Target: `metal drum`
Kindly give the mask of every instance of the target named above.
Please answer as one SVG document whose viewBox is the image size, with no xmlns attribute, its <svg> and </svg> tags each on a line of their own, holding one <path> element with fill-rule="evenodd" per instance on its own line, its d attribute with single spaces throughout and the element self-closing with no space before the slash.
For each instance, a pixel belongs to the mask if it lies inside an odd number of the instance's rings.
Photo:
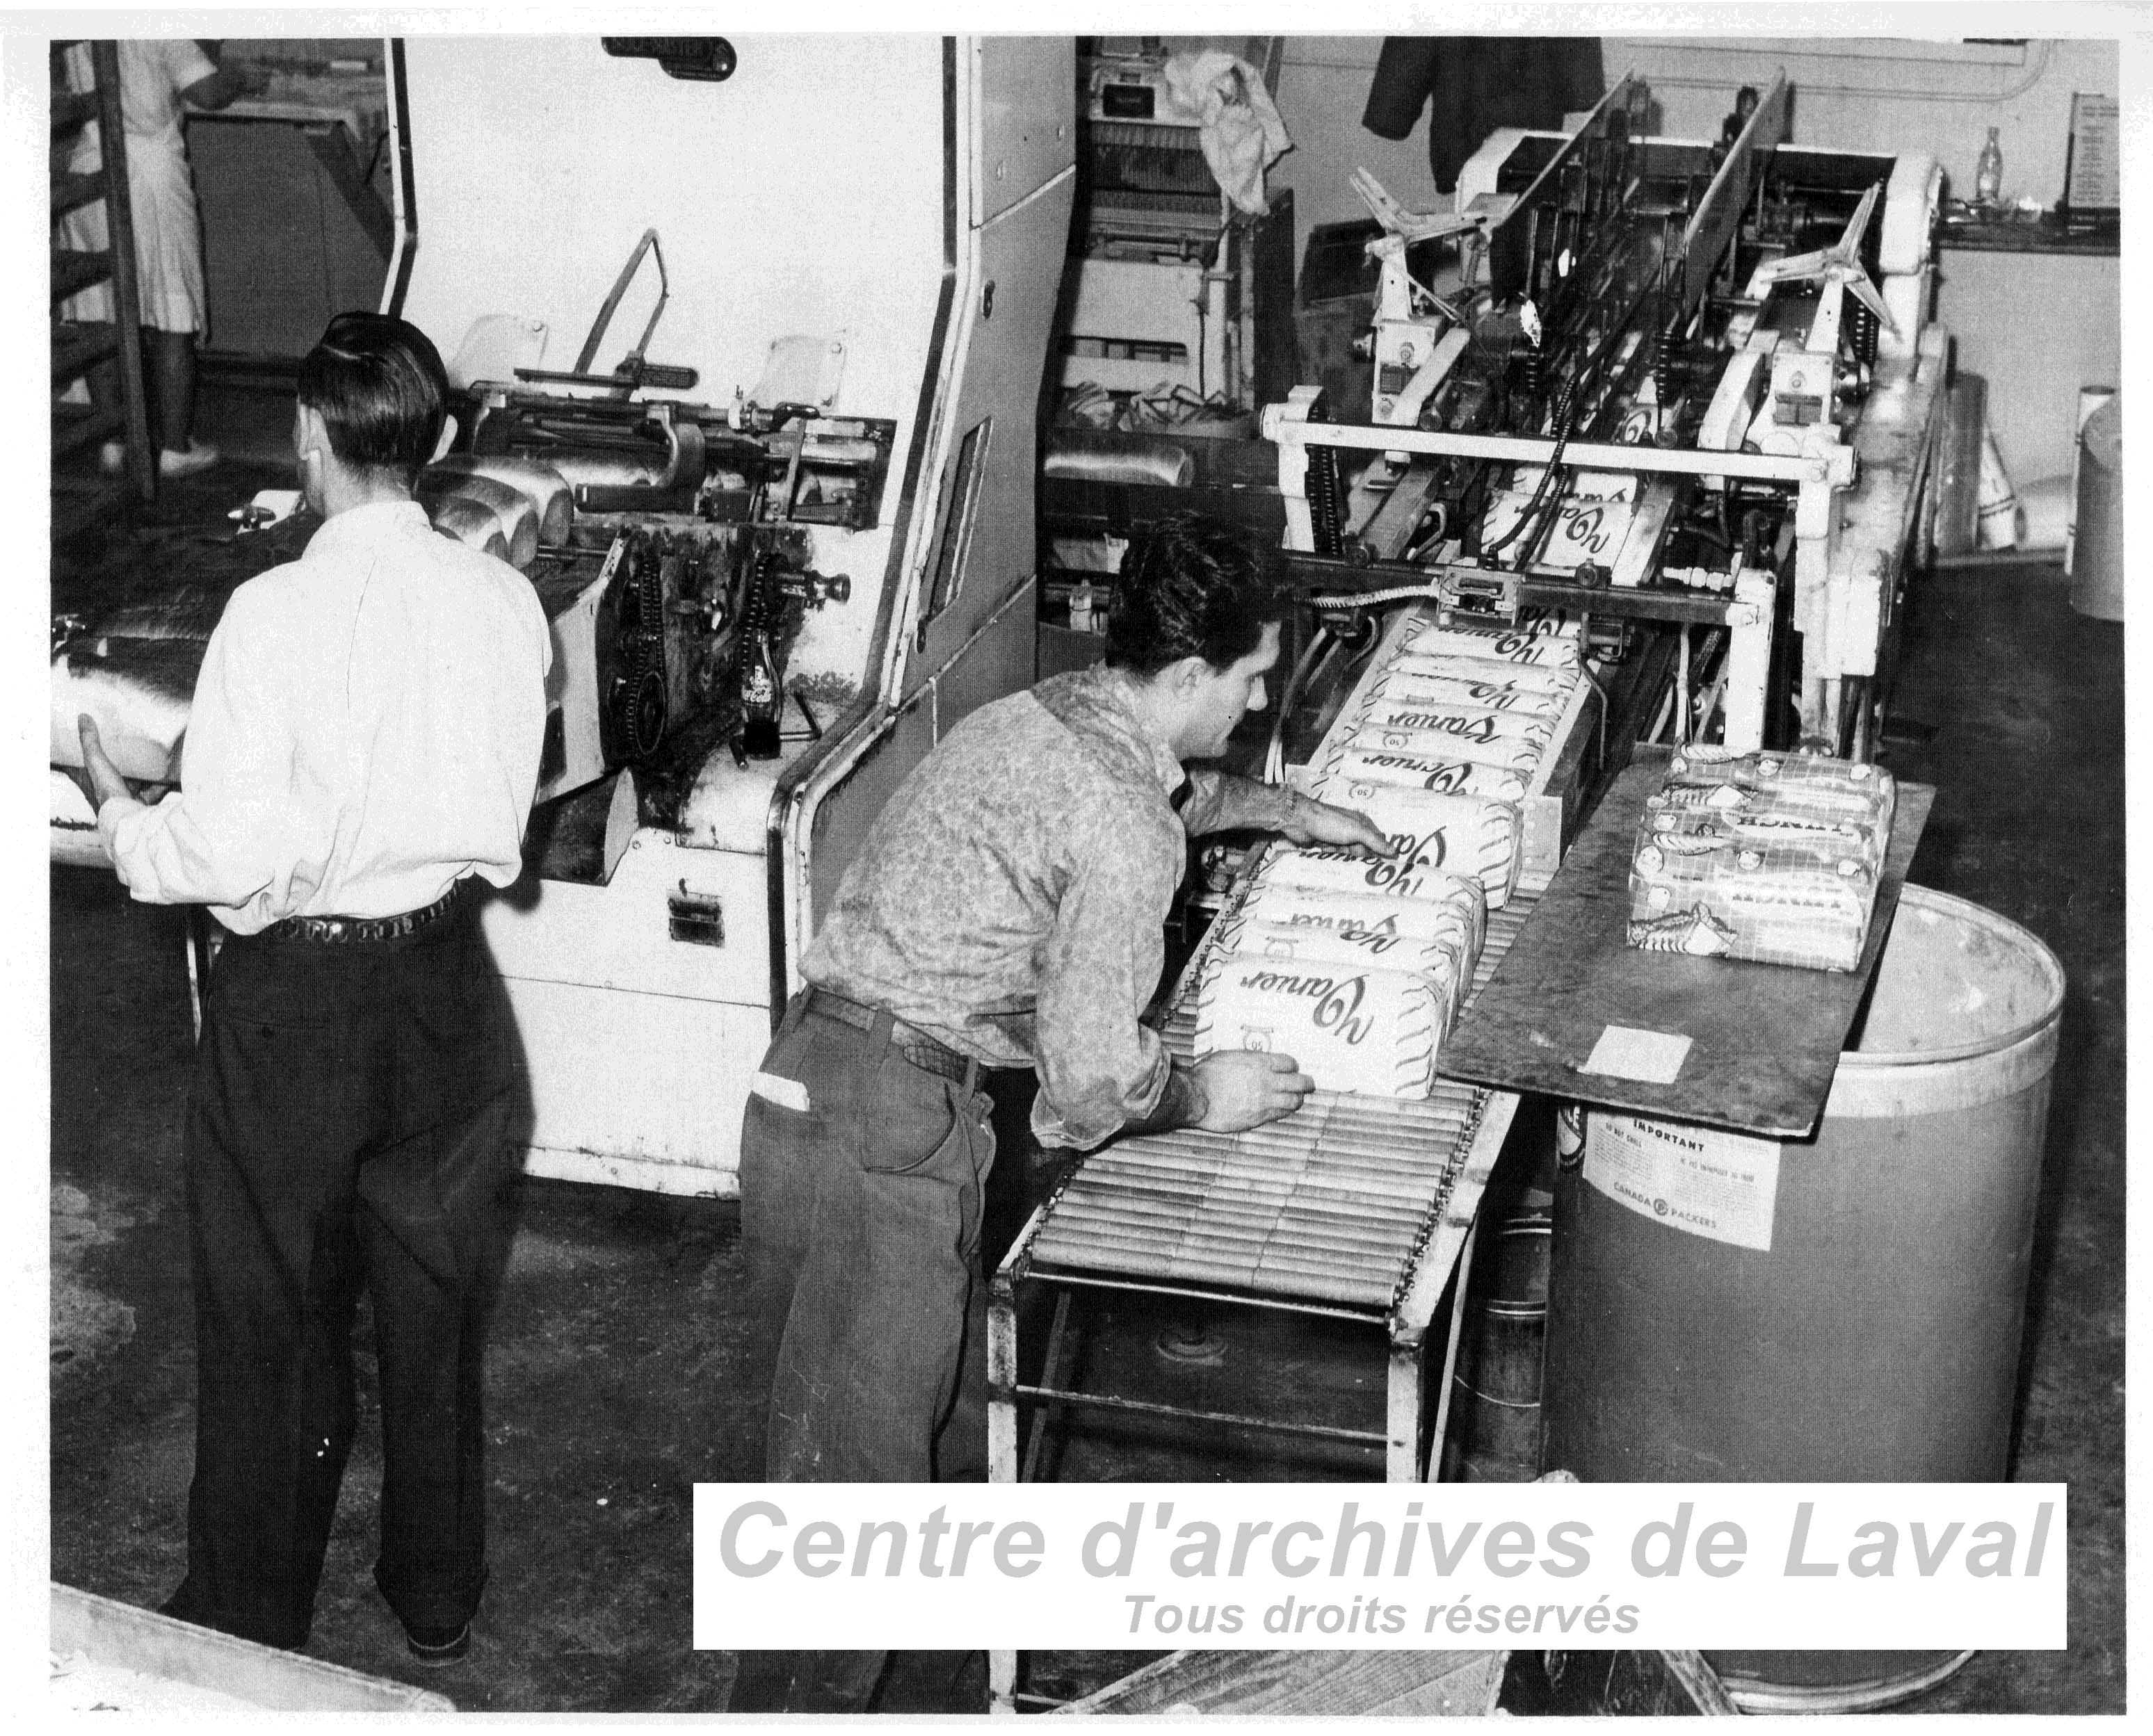
<svg viewBox="0 0 2153 1736">
<path fill-rule="evenodd" d="M 1840 1064 L 1817 1134 L 1782 1146 L 1766 1248 L 1693 1235 L 1595 1187 L 1592 1139 L 1558 1177 L 1545 1389 L 1545 1464 L 1592 1481 L 1985 1481 L 2005 1478 L 2048 1101 L 2065 981 L 2054 954 L 2026 930 L 1966 901 L 1909 885 L 1883 952 L 1871 1008 Z M 1709 1653 L 1744 1709 L 1850 1711 L 1889 1703 L 1941 1681 L 1965 1653 Z"/>
<path fill-rule="evenodd" d="M 1444 1479 L 1467 1481 L 1528 1482 L 1539 1475 L 1543 1344 L 1546 1322 L 1550 1221 L 1543 1214 L 1512 1217 L 1475 1261 L 1466 1332 L 1453 1383 L 1453 1417 L 1445 1445 Z"/>
</svg>

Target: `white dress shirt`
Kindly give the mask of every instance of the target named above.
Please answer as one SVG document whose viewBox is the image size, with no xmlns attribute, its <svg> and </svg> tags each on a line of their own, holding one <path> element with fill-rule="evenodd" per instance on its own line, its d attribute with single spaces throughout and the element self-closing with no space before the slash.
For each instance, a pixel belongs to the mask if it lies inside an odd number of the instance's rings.
<svg viewBox="0 0 2153 1736">
<path fill-rule="evenodd" d="M 142 901 L 204 903 L 228 930 L 250 935 L 289 915 L 383 917 L 428 906 L 469 873 L 506 886 L 521 872 L 521 840 L 537 783 L 551 649 L 547 622 L 530 583 L 509 565 L 435 533 L 416 503 L 360 505 L 328 520 L 298 560 L 265 572 L 236 590 L 206 650 L 183 749 L 182 788 L 153 808 L 125 797 L 102 805 L 98 826 L 121 879 Z"/>
</svg>

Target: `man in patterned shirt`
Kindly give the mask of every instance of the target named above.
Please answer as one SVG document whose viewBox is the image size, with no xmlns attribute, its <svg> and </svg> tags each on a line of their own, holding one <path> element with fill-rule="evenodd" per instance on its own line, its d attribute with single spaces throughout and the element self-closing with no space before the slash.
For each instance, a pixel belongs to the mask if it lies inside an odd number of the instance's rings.
<svg viewBox="0 0 2153 1736">
<path fill-rule="evenodd" d="M 1246 827 L 1388 854 L 1390 844 L 1363 815 L 1189 762 L 1216 759 L 1246 712 L 1264 708 L 1284 604 L 1265 581 L 1260 555 L 1226 527 L 1187 517 L 1163 525 L 1131 550 L 1117 581 L 1103 666 L 1053 678 L 968 717 L 902 784 L 870 830 L 802 966 L 810 987 L 791 1003 L 752 1089 L 742 1137 L 743 1226 L 764 1368 L 773 1365 L 766 1466 L 772 1480 L 933 1480 L 981 1449 L 949 1425 L 967 1344 L 976 1359 L 985 1298 L 977 1267 L 984 1183 L 995 1152 L 982 1069 L 1036 1069 L 1033 1131 L 1046 1146 L 1088 1149 L 1117 1135 L 1178 1127 L 1239 1131 L 1294 1113 L 1312 1086 L 1290 1055 L 1234 1051 L 1178 1064 L 1140 1019 L 1165 962 L 1163 931 L 1194 835 Z M 879 1654 L 825 1654 L 793 1669 L 787 1710 L 859 1710 L 873 1689 Z"/>
</svg>

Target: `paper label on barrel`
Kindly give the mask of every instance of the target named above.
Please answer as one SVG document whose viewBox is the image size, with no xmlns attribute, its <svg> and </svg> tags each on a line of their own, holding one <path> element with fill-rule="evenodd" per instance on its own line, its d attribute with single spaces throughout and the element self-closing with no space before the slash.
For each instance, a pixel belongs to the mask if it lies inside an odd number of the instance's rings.
<svg viewBox="0 0 2153 1736">
<path fill-rule="evenodd" d="M 1777 1142 L 1698 1127 L 1596 1112 L 1589 1116 L 1582 1175 L 1585 1180 L 1607 1197 L 1633 1211 L 1688 1234 L 1763 1251 L 1771 1247 L 1781 1148 Z"/>
</svg>

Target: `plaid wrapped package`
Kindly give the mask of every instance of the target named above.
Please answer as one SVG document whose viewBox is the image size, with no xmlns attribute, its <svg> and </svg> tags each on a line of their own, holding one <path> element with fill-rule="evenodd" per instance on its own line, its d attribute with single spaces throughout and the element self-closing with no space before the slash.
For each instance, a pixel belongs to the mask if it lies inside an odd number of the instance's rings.
<svg viewBox="0 0 2153 1736">
<path fill-rule="evenodd" d="M 1803 756 L 1686 749 L 1673 756 L 1667 784 L 1646 803 L 1631 864 L 1629 943 L 1638 947 L 1850 972 L 1862 955 L 1887 847 L 1896 793 L 1889 774 L 1871 766 Z"/>
</svg>

